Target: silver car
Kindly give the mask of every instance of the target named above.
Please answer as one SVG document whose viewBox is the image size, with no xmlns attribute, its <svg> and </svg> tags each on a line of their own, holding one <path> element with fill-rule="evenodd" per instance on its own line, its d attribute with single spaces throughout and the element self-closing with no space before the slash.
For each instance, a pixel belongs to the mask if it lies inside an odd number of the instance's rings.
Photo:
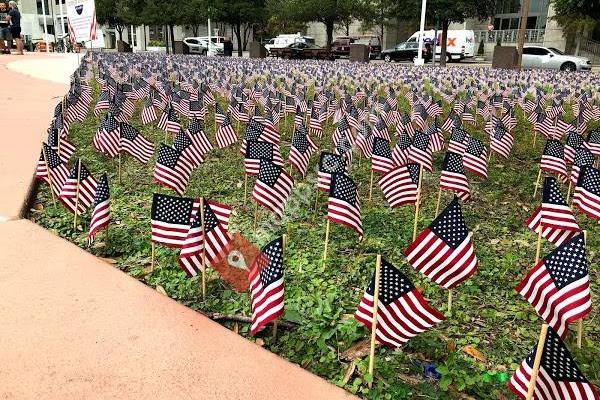
<svg viewBox="0 0 600 400">
<path fill-rule="evenodd" d="M 578 71 L 591 70 L 591 62 L 586 58 L 576 56 L 566 55 L 558 49 L 552 47 L 530 46 L 524 46 L 522 58 L 522 67 L 528 69 L 533 68 L 554 69 L 564 71 Z"/>
</svg>

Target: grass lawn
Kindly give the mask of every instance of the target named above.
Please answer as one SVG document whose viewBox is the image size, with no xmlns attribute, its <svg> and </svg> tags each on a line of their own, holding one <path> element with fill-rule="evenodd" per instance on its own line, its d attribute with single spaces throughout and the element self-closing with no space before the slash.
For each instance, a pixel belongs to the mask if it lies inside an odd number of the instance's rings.
<svg viewBox="0 0 600 400">
<path fill-rule="evenodd" d="M 468 174 L 474 199 L 462 207 L 480 260 L 478 273 L 454 290 L 452 312 L 447 312 L 447 291 L 426 279 L 405 262 L 401 252 L 411 243 L 414 213 L 414 207 L 388 208 L 375 182 L 372 201 L 368 202 L 370 161 L 354 159 L 349 175 L 359 184 L 365 239 L 360 243 L 354 231 L 339 225 L 331 224 L 328 261 L 322 262 L 327 197 L 320 193 L 316 213 L 314 186 L 318 155 L 312 157 L 307 177 L 302 179 L 295 171 L 296 187 L 282 224 L 276 224 L 262 211 L 258 229 L 253 230 L 254 204 L 250 198 L 244 206 L 243 157 L 238 153 L 240 141 L 231 149 L 210 152 L 206 162 L 194 172 L 186 193 L 190 197 L 203 196 L 235 207 L 229 231 L 240 231 L 259 247 L 281 234 L 288 234 L 285 264 L 285 319 L 297 324 L 294 329 L 280 329 L 276 342 L 271 339 L 271 330 L 267 329 L 256 338 L 249 336 L 249 325 L 230 322 L 222 323 L 275 353 L 352 392 L 369 399 L 456 398 L 500 399 L 512 397 L 505 383 L 537 340 L 541 324 L 533 309 L 514 289 L 534 262 L 537 235 L 528 231 L 523 222 L 540 202 L 533 194 L 543 142 L 539 138 L 534 148 L 532 128 L 519 111 L 513 151 L 507 161 L 493 155 L 488 168 L 489 179 L 484 180 Z M 111 188 L 111 221 L 109 238 L 102 231 L 91 248 L 87 247 L 88 214 L 79 219 L 77 229 L 73 230 L 73 216 L 62 206 L 52 206 L 48 185 L 42 185 L 29 218 L 96 255 L 107 259 L 116 267 L 151 286 L 165 291 L 172 298 L 200 312 L 250 316 L 249 295 L 236 293 L 213 271 L 208 272 L 207 297 L 202 301 L 198 277 L 189 280 L 177 264 L 178 252 L 156 245 L 156 269 L 150 272 L 150 207 L 153 192 L 174 193 L 151 182 L 155 159 L 144 166 L 126 154 L 122 159 L 122 184 L 117 181 L 117 159 L 109 159 L 94 150 L 91 141 L 100 119 L 90 116 L 82 124 L 72 124 L 70 140 L 77 146 L 76 154 L 96 177 L 108 171 Z M 447 320 L 413 339 L 404 348 L 394 351 L 378 347 L 373 388 L 368 390 L 368 356 L 351 361 L 343 357 L 343 352 L 359 341 L 369 338 L 369 332 L 353 319 L 353 313 L 372 274 L 378 252 L 406 273 L 434 307 L 446 313 Z M 574 332 L 569 334 L 567 343 L 585 376 L 596 385 L 600 385 L 600 321 L 595 307 L 591 317 L 584 322 L 583 349 L 576 349 Z M 588 233 L 588 253 L 594 307 L 600 303 L 598 272 L 600 226 L 577 211 L 578 222 Z M 425 173 L 419 231 L 434 219 L 442 156 L 439 152 L 435 157 L 434 173 Z M 165 133 L 152 126 L 139 126 L 139 103 L 132 121 L 156 145 L 165 140 Z M 292 116 L 282 127 L 282 157 L 288 159 Z M 428 363 L 434 363 L 443 377 L 438 382 L 424 378 L 423 369 Z M 320 149 L 330 150 L 332 126 L 328 124 Z M 214 126 L 211 113 L 206 120 L 206 130 L 214 145 Z M 487 143 L 487 138 L 481 127 L 470 132 Z M 443 193 L 442 206 L 451 199 L 451 193 Z M 542 256 L 554 247 L 545 241 Z M 248 194 L 254 181 L 250 177 Z"/>
</svg>

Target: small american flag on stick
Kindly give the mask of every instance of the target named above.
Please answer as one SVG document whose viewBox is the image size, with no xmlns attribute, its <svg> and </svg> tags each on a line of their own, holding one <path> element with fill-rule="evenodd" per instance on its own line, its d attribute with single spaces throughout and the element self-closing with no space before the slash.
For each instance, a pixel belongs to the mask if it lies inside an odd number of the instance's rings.
<svg viewBox="0 0 600 400">
<path fill-rule="evenodd" d="M 197 201 L 191 198 L 177 197 L 155 193 L 153 197 L 151 212 L 151 219 L 152 241 L 173 248 L 181 248 L 184 243 L 190 229 L 192 219 L 191 218 L 193 208 L 197 206 Z"/>
<path fill-rule="evenodd" d="M 420 168 L 419 164 L 410 163 L 410 164 L 394 167 L 379 179 L 379 185 L 388 204 L 393 208 L 402 206 L 408 204 L 416 204 L 419 182 L 419 176 Z"/>
<path fill-rule="evenodd" d="M 283 168 L 266 159 L 261 159 L 258 176 L 253 189 L 252 196 L 255 201 L 276 214 L 280 218 L 282 217 L 288 198 L 291 193 L 293 186 L 293 178 L 284 171 Z"/>
<path fill-rule="evenodd" d="M 110 218 L 110 194 L 107 174 L 105 172 L 98 182 L 94 196 L 94 200 L 88 236 L 88 243 L 93 242 L 95 235 L 103 229 L 107 228 Z"/>
<path fill-rule="evenodd" d="M 348 175 L 337 173 L 332 175 L 329 195 L 327 219 L 332 222 L 338 223 L 349 227 L 353 229 L 359 234 L 359 237 L 362 241 L 363 231 L 361 217 L 360 202 L 357 187 L 353 180 Z"/>
<path fill-rule="evenodd" d="M 579 176 L 573 199 L 573 204 L 589 217 L 600 222 L 600 170 L 596 169 L 591 166 L 583 166 Z"/>
</svg>

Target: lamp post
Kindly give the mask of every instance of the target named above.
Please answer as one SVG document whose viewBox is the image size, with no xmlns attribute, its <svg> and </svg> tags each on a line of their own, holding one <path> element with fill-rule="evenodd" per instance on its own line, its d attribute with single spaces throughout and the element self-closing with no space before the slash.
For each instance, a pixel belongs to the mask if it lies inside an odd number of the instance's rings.
<svg viewBox="0 0 600 400">
<path fill-rule="evenodd" d="M 425 21 L 426 7 L 426 0 L 422 0 L 421 14 L 420 23 L 420 29 L 418 39 L 418 51 L 417 58 L 413 60 L 415 65 L 424 65 L 424 60 L 422 57 L 423 46 L 424 34 Z"/>
</svg>

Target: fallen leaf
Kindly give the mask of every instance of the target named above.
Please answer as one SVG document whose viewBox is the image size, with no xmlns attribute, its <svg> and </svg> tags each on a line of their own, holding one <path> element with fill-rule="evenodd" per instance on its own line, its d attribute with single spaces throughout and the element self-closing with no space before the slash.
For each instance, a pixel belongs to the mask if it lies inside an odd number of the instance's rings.
<svg viewBox="0 0 600 400">
<path fill-rule="evenodd" d="M 238 334 L 239 332 L 239 325 L 236 321 L 236 323 L 234 323 L 233 330 L 234 333 Z"/>
<path fill-rule="evenodd" d="M 108 258 L 98 257 L 105 262 L 113 265 L 117 263 L 116 259 Z"/>
<path fill-rule="evenodd" d="M 260 338 L 258 338 L 257 340 L 256 338 L 255 344 L 257 344 L 257 345 L 262 347 L 263 345 L 264 347 L 264 340 Z"/>
<path fill-rule="evenodd" d="M 156 288 L 156 291 L 166 296 L 168 296 L 168 295 L 165 289 L 160 285 L 156 285 L 155 290 Z"/>
<path fill-rule="evenodd" d="M 44 208 L 43 204 L 39 203 L 37 203 L 34 207 L 35 210 L 39 211 L 43 211 L 44 209 Z"/>
<path fill-rule="evenodd" d="M 358 342 L 353 345 L 341 354 L 340 357 L 345 360 L 349 361 L 353 361 L 357 359 L 362 358 L 369 354 L 370 348 L 370 339 L 366 339 Z"/>
<path fill-rule="evenodd" d="M 408 375 L 400 373 L 396 375 L 398 376 L 398 378 L 404 382 L 412 386 L 415 386 L 421 383 L 422 383 L 422 379 L 418 377 Z"/>
<path fill-rule="evenodd" d="M 346 385 L 348 383 L 352 376 L 356 368 L 356 364 L 353 360 L 346 370 L 344 376 L 343 380 L 343 384 Z"/>
<path fill-rule="evenodd" d="M 481 362 L 486 362 L 486 357 L 479 351 L 472 346 L 470 345 L 466 345 L 468 346 L 464 346 L 461 350 L 465 353 L 469 355 L 470 355 L 476 359 Z"/>
</svg>

